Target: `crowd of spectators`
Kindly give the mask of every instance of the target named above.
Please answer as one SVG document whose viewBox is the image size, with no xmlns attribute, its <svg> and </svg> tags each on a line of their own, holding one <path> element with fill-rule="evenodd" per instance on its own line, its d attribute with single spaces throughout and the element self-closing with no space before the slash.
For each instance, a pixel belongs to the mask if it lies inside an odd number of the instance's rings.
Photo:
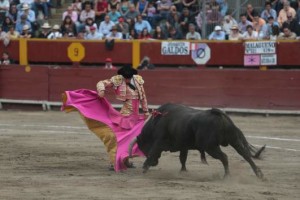
<svg viewBox="0 0 300 200">
<path fill-rule="evenodd" d="M 169 39 L 178 40 L 182 39 L 197 40 L 204 39 L 201 35 L 206 35 L 208 40 L 217 40 L 282 39 L 297 39 L 300 35 L 300 0 L 266 0 L 265 4 L 258 8 L 248 4 L 245 12 L 240 15 L 239 19 L 235 19 L 229 12 L 227 0 L 206 0 L 206 13 L 203 13 L 198 0 L 97 0 L 93 1 L 85 0 L 74 0 L 62 15 L 61 24 L 56 24 L 50 25 L 48 21 L 51 4 L 51 0 L 0 0 L 0 39 L 29 38 L 46 38 L 50 39 L 67 38 L 76 38 L 89 40 L 136 39 L 156 39 L 160 40 Z M 37 17 L 40 9 L 43 14 L 41 19 L 45 21 L 40 26 L 37 22 Z"/>
</svg>

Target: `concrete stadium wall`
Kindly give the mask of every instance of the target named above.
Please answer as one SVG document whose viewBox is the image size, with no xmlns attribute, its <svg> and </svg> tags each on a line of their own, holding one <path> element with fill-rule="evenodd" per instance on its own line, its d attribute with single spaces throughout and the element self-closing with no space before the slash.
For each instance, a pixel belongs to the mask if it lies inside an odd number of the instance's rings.
<svg viewBox="0 0 300 200">
<path fill-rule="evenodd" d="M 141 71 L 140 74 L 145 78 L 145 87 L 149 103 L 153 105 L 159 105 L 167 102 L 180 103 L 193 106 L 202 107 L 237 108 L 260 109 L 293 110 L 300 110 L 300 71 L 296 70 L 269 70 L 265 71 L 253 70 L 196 70 L 159 69 L 155 70 Z M 2 66 L 0 69 L 0 99 L 7 99 L 47 101 L 55 102 L 61 100 L 61 93 L 66 90 L 71 90 L 85 88 L 95 90 L 96 83 L 100 80 L 106 79 L 116 74 L 116 70 L 72 68 L 58 69 L 49 68 L 45 66 L 37 66 L 31 67 L 31 72 L 25 72 L 25 68 L 21 66 Z M 114 103 L 119 103 L 113 96 L 113 92 L 111 89 L 106 96 Z"/>
</svg>

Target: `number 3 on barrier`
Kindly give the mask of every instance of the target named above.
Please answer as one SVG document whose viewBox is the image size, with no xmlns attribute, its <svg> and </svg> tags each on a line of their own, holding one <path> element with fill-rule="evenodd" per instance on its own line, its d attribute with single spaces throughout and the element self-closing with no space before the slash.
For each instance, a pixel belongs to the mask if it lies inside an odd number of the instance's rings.
<svg viewBox="0 0 300 200">
<path fill-rule="evenodd" d="M 67 51 L 69 59 L 73 62 L 80 62 L 85 56 L 85 50 L 84 46 L 80 43 L 71 43 L 68 47 L 68 51 Z"/>
</svg>

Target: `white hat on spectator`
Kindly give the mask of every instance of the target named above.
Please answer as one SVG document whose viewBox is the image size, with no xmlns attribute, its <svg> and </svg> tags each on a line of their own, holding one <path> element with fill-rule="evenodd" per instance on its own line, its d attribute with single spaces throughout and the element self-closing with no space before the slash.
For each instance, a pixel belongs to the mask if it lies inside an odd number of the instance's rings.
<svg viewBox="0 0 300 200">
<path fill-rule="evenodd" d="M 50 23 L 45 22 L 41 27 L 42 28 L 48 29 L 52 27 L 48 24 Z"/>
<path fill-rule="evenodd" d="M 29 5 L 27 4 L 23 4 L 22 10 L 26 10 L 30 9 Z"/>
<path fill-rule="evenodd" d="M 54 25 L 52 29 L 55 30 L 59 30 L 60 28 L 60 26 L 56 24 L 57 25 Z"/>
<path fill-rule="evenodd" d="M 28 26 L 27 24 L 23 26 L 23 30 L 29 30 L 30 29 L 29 24 Z"/>
<path fill-rule="evenodd" d="M 215 26 L 215 29 L 213 30 L 217 31 L 221 31 L 223 29 L 219 26 Z"/>
</svg>

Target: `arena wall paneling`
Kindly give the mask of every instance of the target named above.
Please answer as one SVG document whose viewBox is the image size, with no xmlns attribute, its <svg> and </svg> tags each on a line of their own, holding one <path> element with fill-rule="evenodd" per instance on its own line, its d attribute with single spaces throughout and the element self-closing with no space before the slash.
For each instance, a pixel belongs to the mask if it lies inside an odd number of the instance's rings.
<svg viewBox="0 0 300 200">
<path fill-rule="evenodd" d="M 3 52 L 7 51 L 10 57 L 13 61 L 18 62 L 19 60 L 20 55 L 19 52 L 19 41 L 17 40 L 10 40 L 9 44 L 7 45 L 9 46 L 5 46 L 2 40 L 0 43 L 0 54 L 2 59 L 2 56 Z"/>
</svg>

